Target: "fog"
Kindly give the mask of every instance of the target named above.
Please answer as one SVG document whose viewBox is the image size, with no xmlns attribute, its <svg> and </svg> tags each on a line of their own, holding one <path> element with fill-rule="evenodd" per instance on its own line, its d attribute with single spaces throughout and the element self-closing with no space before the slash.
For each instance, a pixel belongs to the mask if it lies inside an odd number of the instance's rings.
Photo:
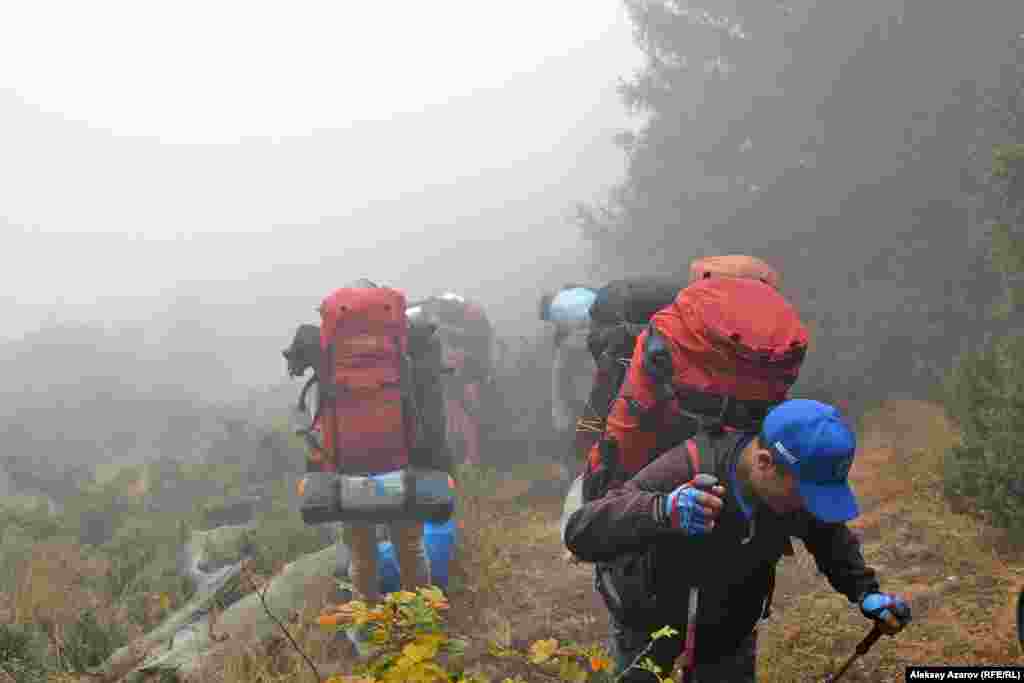
<svg viewBox="0 0 1024 683">
<path fill-rule="evenodd" d="M 422 18 L 421 32 L 408 30 L 407 19 L 382 26 L 384 15 L 369 8 L 340 13 L 325 3 L 286 19 L 261 6 L 236 5 L 237 16 L 202 13 L 186 3 L 175 17 L 158 17 L 121 5 L 100 5 L 94 17 L 62 6 L 87 24 L 91 31 L 49 33 L 42 10 L 10 9 L 0 95 L 4 234 L 2 336 L 17 337 L 49 317 L 89 320 L 139 319 L 179 288 L 220 299 L 208 282 L 246 283 L 247 299 L 302 294 L 314 302 L 340 278 L 364 274 L 415 290 L 484 288 L 481 275 L 498 283 L 538 257 L 570 263 L 577 236 L 563 218 L 572 200 L 592 195 L 615 180 L 623 163 L 608 139 L 628 121 L 615 93 L 616 79 L 640 62 L 623 8 L 611 3 L 562 3 L 557 10 L 528 3 L 503 17 L 511 33 L 501 32 L 473 3 L 454 4 Z M 203 19 L 177 63 L 164 52 L 175 48 L 174 30 L 190 17 Z M 475 270 L 498 243 L 505 253 L 499 263 Z M 289 270 L 303 265 L 334 273 L 322 278 Z M 260 34 L 281 50 L 273 60 L 263 53 Z M 248 17 L 251 32 L 232 33 L 237 18 Z M 152 38 L 154 45 L 124 35 L 134 29 Z M 101 38 L 124 43 L 125 53 L 102 45 Z M 355 40 L 353 20 L 373 34 Z M 97 68 L 87 73 L 75 56 Z M 147 98 L 168 105 L 158 111 Z M 314 17 L 338 28 L 327 31 Z M 79 79 L 97 84 L 91 92 Z"/>
<path fill-rule="evenodd" d="M 958 352 L 985 334 L 980 312 L 998 293 L 998 280 L 987 266 L 987 225 L 994 206 L 986 188 L 991 145 L 1020 137 L 999 109 L 1019 92 L 1022 3 L 1009 0 L 943 4 L 928 0 L 862 3 L 709 1 L 699 8 L 639 0 L 574 1 L 501 7 L 462 2 L 417 7 L 311 4 L 284 14 L 260 3 L 225 4 L 216 10 L 184 3 L 163 14 L 133 3 L 26 3 L 0 10 L 0 362 L 3 368 L 4 453 L 90 460 L 150 453 L 129 433 L 170 429 L 167 414 L 184 421 L 231 414 L 254 420 L 293 397 L 280 354 L 298 323 L 317 322 L 316 305 L 332 288 L 361 276 L 403 289 L 411 299 L 450 290 L 481 300 L 501 336 L 542 345 L 536 303 L 540 293 L 572 280 L 598 284 L 622 275 L 681 274 L 694 256 L 730 250 L 758 254 L 781 269 L 786 291 L 817 333 L 805 383 L 865 398 L 903 391 L 927 393 Z M 548 384 L 520 382 L 509 402 L 543 411 Z M 157 450 L 189 450 L 195 443 L 168 437 Z"/>
</svg>

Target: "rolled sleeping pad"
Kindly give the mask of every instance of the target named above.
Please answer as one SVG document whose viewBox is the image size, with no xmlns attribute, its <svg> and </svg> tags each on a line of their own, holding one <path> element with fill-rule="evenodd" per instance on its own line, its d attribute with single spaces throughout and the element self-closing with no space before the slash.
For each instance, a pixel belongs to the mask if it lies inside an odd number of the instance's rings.
<svg viewBox="0 0 1024 683">
<path fill-rule="evenodd" d="M 579 475 L 572 483 L 565 497 L 563 505 L 563 510 L 560 522 L 560 532 L 563 545 L 565 542 L 565 531 L 569 520 L 573 513 L 583 505 L 583 496 L 582 492 L 583 480 L 583 475 Z"/>
<path fill-rule="evenodd" d="M 584 323 L 589 321 L 589 311 L 596 298 L 597 294 L 594 290 L 583 288 L 574 288 L 558 292 L 551 301 L 548 312 L 548 320 L 557 323 Z"/>
<path fill-rule="evenodd" d="M 449 566 L 453 553 L 457 534 L 454 519 L 449 519 L 446 523 L 440 524 L 424 522 L 424 538 L 430 570 L 432 583 L 447 592 L 449 579 Z M 385 593 L 400 591 L 399 568 L 393 545 L 389 542 L 380 542 L 378 546 L 378 564 L 381 583 L 380 592 Z"/>
</svg>

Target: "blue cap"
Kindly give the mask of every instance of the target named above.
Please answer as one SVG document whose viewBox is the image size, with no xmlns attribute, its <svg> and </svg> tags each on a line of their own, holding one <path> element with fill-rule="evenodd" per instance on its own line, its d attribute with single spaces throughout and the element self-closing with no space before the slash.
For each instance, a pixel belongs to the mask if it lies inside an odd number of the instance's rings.
<svg viewBox="0 0 1024 683">
<path fill-rule="evenodd" d="M 817 518 L 827 523 L 846 522 L 858 516 L 859 511 L 855 496 L 848 483 L 848 475 L 856 450 L 856 437 L 834 407 L 817 401 L 804 399 L 792 399 L 782 403 L 769 412 L 764 421 L 761 436 L 762 443 L 774 453 L 776 461 L 785 464 L 797 477 L 799 492 L 808 511 Z"/>
</svg>

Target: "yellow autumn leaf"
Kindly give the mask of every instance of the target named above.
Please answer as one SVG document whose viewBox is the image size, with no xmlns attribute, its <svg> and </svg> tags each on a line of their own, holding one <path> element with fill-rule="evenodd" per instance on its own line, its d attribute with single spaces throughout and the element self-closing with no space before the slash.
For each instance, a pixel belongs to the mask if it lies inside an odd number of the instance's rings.
<svg viewBox="0 0 1024 683">
<path fill-rule="evenodd" d="M 435 648 L 435 650 L 440 648 L 448 639 L 447 635 L 443 633 L 426 633 L 418 636 L 417 635 L 416 642 L 421 642 Z"/>
<path fill-rule="evenodd" d="M 402 655 L 407 659 L 413 662 L 422 662 L 433 658 L 437 651 L 437 647 L 417 640 L 404 646 L 402 650 Z"/>
<path fill-rule="evenodd" d="M 406 680 L 409 683 L 447 683 L 449 678 L 445 671 L 438 665 L 432 662 L 420 662 L 408 672 Z"/>
<path fill-rule="evenodd" d="M 547 661 L 554 653 L 558 648 L 558 642 L 554 639 L 545 639 L 547 640 L 535 641 L 530 647 L 530 661 L 535 664 L 541 664 Z"/>
<path fill-rule="evenodd" d="M 679 634 L 680 632 L 670 626 L 666 625 L 651 634 L 652 639 L 655 640 L 666 637 L 671 637 Z"/>
<path fill-rule="evenodd" d="M 168 594 L 164 593 L 160 597 L 160 605 L 162 609 L 166 611 L 170 608 L 170 598 Z"/>
<path fill-rule="evenodd" d="M 384 608 L 376 608 L 378 609 L 371 610 L 366 613 L 366 617 L 368 621 L 382 622 L 387 620 L 392 615 Z"/>
<path fill-rule="evenodd" d="M 585 670 L 577 663 L 570 659 L 566 659 L 562 661 L 559 673 L 561 679 L 570 683 L 585 683 L 589 676 Z"/>
<path fill-rule="evenodd" d="M 423 587 L 419 589 L 419 593 L 425 598 L 431 601 L 445 601 L 446 599 L 442 589 L 431 586 L 429 587 Z"/>
<path fill-rule="evenodd" d="M 494 641 L 488 641 L 488 653 L 495 657 L 506 658 L 514 656 L 518 654 L 516 651 L 502 646 Z"/>
<path fill-rule="evenodd" d="M 406 604 L 414 600 L 417 596 L 416 594 L 408 591 L 398 591 L 389 595 L 389 602 L 400 604 Z"/>
</svg>

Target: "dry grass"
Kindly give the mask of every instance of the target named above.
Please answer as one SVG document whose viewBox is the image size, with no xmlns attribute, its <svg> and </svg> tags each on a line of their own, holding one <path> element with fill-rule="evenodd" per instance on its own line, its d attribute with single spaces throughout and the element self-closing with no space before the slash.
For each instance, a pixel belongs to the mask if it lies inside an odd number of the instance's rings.
<svg viewBox="0 0 1024 683">
<path fill-rule="evenodd" d="M 305 659 L 282 632 L 278 631 L 270 638 L 260 644 L 242 634 L 226 634 L 225 644 L 213 653 L 203 670 L 195 677 L 196 681 L 215 681 L 219 683 L 287 682 L 292 683 L 316 683 L 317 679 Z M 325 679 L 331 675 L 348 670 L 352 664 L 348 646 L 316 626 L 316 619 L 323 607 L 334 601 L 335 586 L 332 580 L 326 578 L 307 587 L 303 602 L 282 621 L 292 640 L 313 663 L 320 675 Z"/>
<path fill-rule="evenodd" d="M 47 542 L 35 544 L 27 557 L 19 563 L 16 572 L 17 579 L 14 593 L 8 599 L 12 613 L 12 622 L 16 624 L 30 624 L 59 625 L 75 622 L 86 607 L 96 611 L 101 620 L 113 621 L 124 617 L 119 609 L 104 602 L 98 593 L 86 587 L 87 578 L 102 576 L 109 568 L 108 564 L 100 560 L 85 558 L 79 546 L 71 543 Z"/>
<path fill-rule="evenodd" d="M 893 401 L 866 416 L 859 431 L 861 448 L 851 475 L 864 512 L 851 526 L 862 534 L 867 562 L 878 570 L 884 589 L 910 597 L 916 620 L 897 638 L 883 638 L 847 675 L 847 681 L 902 681 L 905 667 L 912 664 L 1024 664 L 1016 641 L 1014 599 L 1024 581 L 1024 558 L 1007 537 L 976 518 L 953 509 L 942 495 L 941 456 L 958 437 L 937 406 L 909 401 Z M 592 586 L 591 567 L 566 563 L 558 532 L 560 501 L 527 497 L 530 482 L 544 477 L 543 468 L 508 478 L 483 478 L 460 492 L 459 516 L 462 523 L 457 558 L 451 568 L 451 630 L 468 639 L 467 665 L 496 679 L 516 675 L 535 681 L 538 674 L 521 664 L 487 655 L 487 642 L 525 649 L 532 641 L 552 637 L 584 643 L 603 642 L 607 636 L 607 616 Z M 868 622 L 818 575 L 812 559 L 798 544 L 797 555 L 782 562 L 775 619 L 762 630 L 758 679 L 767 683 L 819 680 L 848 656 L 869 628 Z M 75 546 L 39 544 L 21 565 L 17 593 L 0 597 L 0 614 L 55 623 L 71 618 L 77 606 L 96 603 L 97 598 L 83 587 L 82 576 L 105 571 L 87 562 Z M 243 633 L 232 633 L 212 654 L 200 680 L 227 683 L 314 681 L 308 666 L 282 635 L 258 644 Z M 290 634 L 314 662 L 323 677 L 352 670 L 349 645 L 322 632 L 313 624 L 320 608 L 334 599 L 331 581 L 311 587 L 305 601 L 287 620 Z M 117 607 L 96 604 L 103 619 L 119 619 Z"/>
</svg>

